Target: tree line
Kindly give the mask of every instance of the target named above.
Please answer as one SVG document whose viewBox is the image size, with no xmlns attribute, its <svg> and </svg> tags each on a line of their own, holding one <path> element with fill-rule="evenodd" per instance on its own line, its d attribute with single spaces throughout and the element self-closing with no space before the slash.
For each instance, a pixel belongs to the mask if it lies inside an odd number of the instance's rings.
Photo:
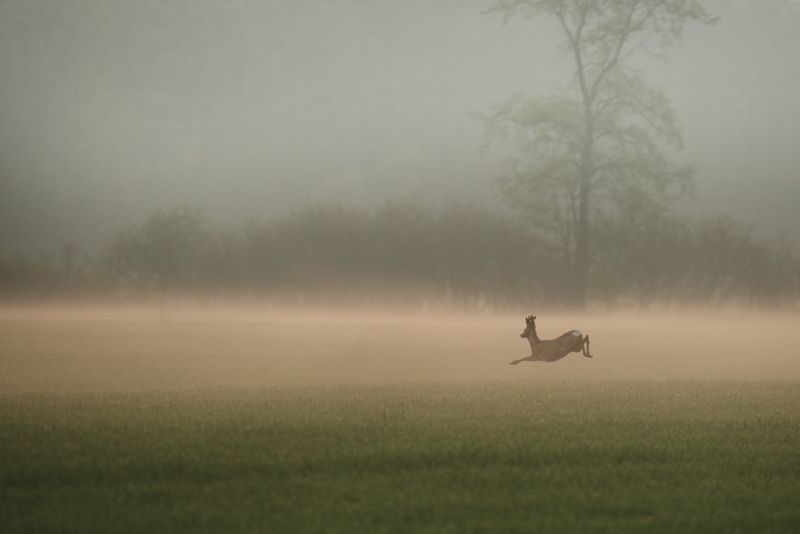
<svg viewBox="0 0 800 534">
<path fill-rule="evenodd" d="M 267 220 L 250 220 L 234 228 L 213 223 L 202 209 L 185 205 L 154 211 L 140 223 L 121 230 L 94 256 L 79 255 L 73 245 L 65 245 L 60 258 L 11 254 L 0 257 L 0 294 L 4 299 L 73 297 L 80 296 L 121 299 L 171 296 L 244 297 L 289 304 L 337 303 L 475 308 L 502 308 L 574 305 L 570 265 L 560 249 L 519 218 L 478 206 L 454 206 L 436 209 L 409 202 L 390 202 L 371 210 L 331 204 L 309 205 Z M 592 226 L 594 247 L 587 289 L 588 303 L 599 306 L 667 304 L 795 305 L 800 299 L 800 256 L 789 240 L 759 238 L 752 228 L 727 216 L 693 217 L 670 215 L 647 224 L 621 224 L 614 219 Z"/>
</svg>

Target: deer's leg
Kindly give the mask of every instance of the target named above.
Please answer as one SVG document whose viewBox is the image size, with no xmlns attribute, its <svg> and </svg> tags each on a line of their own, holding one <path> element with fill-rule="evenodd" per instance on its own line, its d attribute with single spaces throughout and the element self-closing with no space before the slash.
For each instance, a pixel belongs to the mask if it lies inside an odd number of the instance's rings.
<svg viewBox="0 0 800 534">
<path fill-rule="evenodd" d="M 532 354 L 531 356 L 510 362 L 510 365 L 516 365 L 521 362 L 524 361 L 537 361 L 537 360 Z"/>
<path fill-rule="evenodd" d="M 583 355 L 586 357 L 590 358 L 592 357 L 589 351 L 589 335 L 584 336 L 583 348 Z"/>
</svg>

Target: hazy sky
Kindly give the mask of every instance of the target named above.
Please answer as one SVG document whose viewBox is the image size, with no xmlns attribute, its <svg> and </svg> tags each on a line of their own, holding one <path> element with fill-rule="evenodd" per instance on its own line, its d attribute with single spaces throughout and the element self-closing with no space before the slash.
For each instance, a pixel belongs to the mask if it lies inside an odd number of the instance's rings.
<svg viewBox="0 0 800 534">
<path fill-rule="evenodd" d="M 482 150 L 484 123 L 470 115 L 517 94 L 543 94 L 563 86 L 569 73 L 553 22 L 513 20 L 504 26 L 499 16 L 482 14 L 491 0 L 407 0 L 388 2 L 349 0 L 144 0 L 135 2 L 118 0 L 0 0 L 0 252 L 53 250 L 69 240 L 91 251 L 121 226 L 139 221 L 153 208 L 185 202 L 205 207 L 215 219 L 236 224 L 246 217 L 269 217 L 308 201 L 333 201 L 370 205 L 390 197 L 414 197 L 431 202 L 472 201 L 496 202 L 489 186 L 503 156 L 500 147 Z M 723 17 L 715 27 L 689 27 L 683 46 L 670 50 L 669 62 L 643 61 L 645 76 L 672 100 L 684 131 L 687 157 L 699 166 L 697 210 L 725 211 L 756 224 L 769 236 L 783 229 L 800 241 L 800 7 L 790 0 L 708 0 L 704 4 Z"/>
</svg>

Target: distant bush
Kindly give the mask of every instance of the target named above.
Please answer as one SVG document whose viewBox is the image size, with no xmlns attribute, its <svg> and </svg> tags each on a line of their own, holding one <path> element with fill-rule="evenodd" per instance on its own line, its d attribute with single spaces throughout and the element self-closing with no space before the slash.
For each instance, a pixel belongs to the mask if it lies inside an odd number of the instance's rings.
<svg viewBox="0 0 800 534">
<path fill-rule="evenodd" d="M 128 286 L 140 291 L 154 290 L 162 293 L 171 290 L 188 290 L 200 289 L 204 284 L 201 274 L 204 268 L 204 259 L 209 240 L 209 221 L 201 210 L 184 205 L 170 210 L 156 210 L 141 224 L 117 231 L 113 239 L 103 250 L 98 260 L 102 272 L 117 286 Z"/>
<path fill-rule="evenodd" d="M 645 304 L 656 301 L 714 304 L 735 303 L 750 305 L 769 305 L 793 303 L 800 298 L 800 258 L 788 241 L 757 238 L 752 228 L 727 216 L 712 218 L 662 218 L 657 224 L 607 228 L 598 242 L 592 280 L 592 289 L 596 300 L 610 304 L 625 300 Z"/>
<path fill-rule="evenodd" d="M 49 258 L 41 257 L 30 259 L 18 254 L 14 254 L 4 257 L 0 257 L 0 293 L 5 297 L 14 297 L 23 295 L 34 296 L 38 294 L 51 293 L 58 287 L 60 280 L 57 268 Z"/>
<path fill-rule="evenodd" d="M 560 281 L 548 264 L 548 256 L 522 226 L 495 213 L 474 206 L 456 207 L 435 211 L 408 203 L 388 203 L 372 212 L 332 205 L 312 205 L 267 222 L 250 223 L 244 232 L 250 256 L 249 272 L 256 287 L 265 292 L 327 294 L 341 297 L 366 298 L 390 295 L 394 298 L 402 295 L 448 301 L 464 305 L 491 300 L 500 304 L 547 297 L 548 293 L 558 294 L 552 286 Z"/>
<path fill-rule="evenodd" d="M 43 255 L 27 257 L 19 253 L 0 255 L 0 299 L 8 300 L 19 299 L 50 299 L 56 297 L 69 297 L 94 295 L 100 287 L 93 267 L 93 263 L 85 254 L 81 254 L 73 244 L 68 243 L 63 247 L 61 258 L 56 259 Z"/>
</svg>

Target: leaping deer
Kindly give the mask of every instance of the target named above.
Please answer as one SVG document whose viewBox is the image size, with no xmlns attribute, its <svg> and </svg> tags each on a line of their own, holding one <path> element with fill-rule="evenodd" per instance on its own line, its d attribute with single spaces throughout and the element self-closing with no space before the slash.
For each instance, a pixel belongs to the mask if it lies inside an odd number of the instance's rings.
<svg viewBox="0 0 800 534">
<path fill-rule="evenodd" d="M 510 362 L 511 365 L 515 365 L 523 361 L 536 361 L 553 362 L 563 358 L 567 355 L 572 352 L 578 353 L 582 351 L 584 356 L 590 358 L 592 357 L 589 352 L 589 335 L 583 336 L 580 331 L 575 330 L 565 333 L 556 339 L 548 340 L 540 340 L 536 332 L 535 316 L 530 316 L 526 318 L 526 327 L 520 337 L 527 338 L 530 344 L 532 352 L 531 356 Z"/>
</svg>

